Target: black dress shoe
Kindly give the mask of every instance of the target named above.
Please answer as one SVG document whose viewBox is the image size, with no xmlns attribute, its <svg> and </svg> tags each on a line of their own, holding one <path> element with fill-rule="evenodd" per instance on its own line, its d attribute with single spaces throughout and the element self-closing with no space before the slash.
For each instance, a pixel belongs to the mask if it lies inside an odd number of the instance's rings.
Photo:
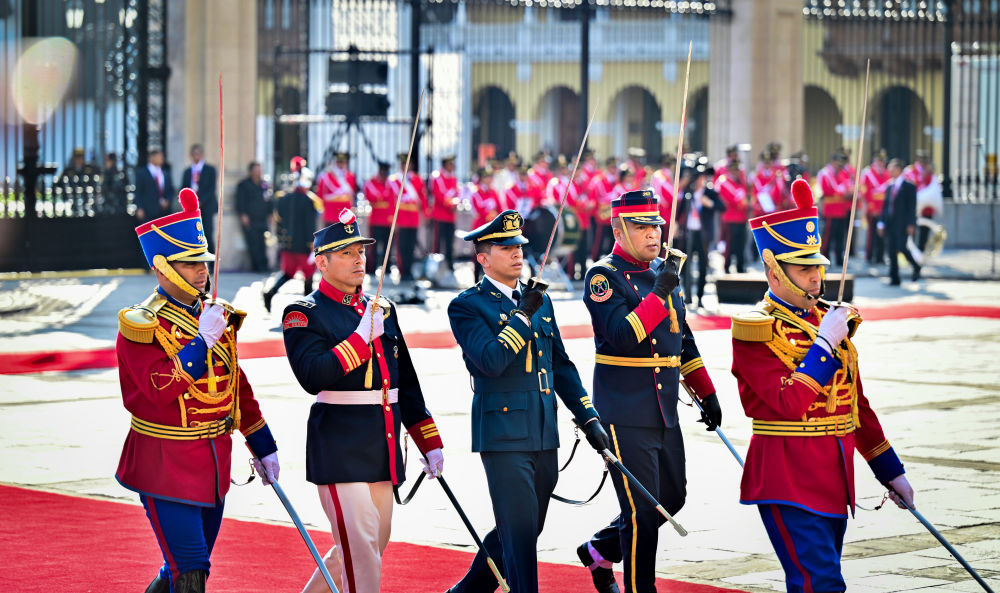
<svg viewBox="0 0 1000 593">
<path fill-rule="evenodd" d="M 920 278 L 921 266 L 918 265 L 914 267 L 911 278 L 912 281 L 918 281 Z"/>
<path fill-rule="evenodd" d="M 591 574 L 596 591 L 600 593 L 621 593 L 615 581 L 613 570 L 605 568 L 599 567 L 591 570 Z M 588 549 L 587 542 L 577 548 L 578 556 L 584 566 L 589 568 L 594 562 Z"/>
</svg>

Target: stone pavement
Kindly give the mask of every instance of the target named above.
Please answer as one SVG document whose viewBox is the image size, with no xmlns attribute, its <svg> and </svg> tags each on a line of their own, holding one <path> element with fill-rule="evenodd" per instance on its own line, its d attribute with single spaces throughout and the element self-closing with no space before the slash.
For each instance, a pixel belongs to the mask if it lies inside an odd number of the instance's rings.
<svg viewBox="0 0 1000 593">
<path fill-rule="evenodd" d="M 1000 319 L 940 317 L 864 322 L 857 337 L 865 388 L 917 491 L 917 505 L 993 586 L 1000 586 L 1000 386 L 996 361 L 1000 356 Z M 6 483 L 72 494 L 137 501 L 112 478 L 129 421 L 120 401 L 115 368 L 83 371 L 4 375 L 0 387 L 0 474 Z M 783 590 L 782 574 L 754 508 L 738 505 L 739 467 L 714 434 L 703 431 L 692 409 L 680 410 L 688 457 L 688 504 L 676 517 L 691 533 L 683 539 L 667 527 L 662 532 L 657 571 L 665 577 L 761 592 Z M 117 309 L 146 297 L 155 280 L 143 274 L 10 279 L 0 282 L 0 353 L 105 348 L 114 346 Z M 889 504 L 879 511 L 859 510 L 847 531 L 844 569 L 851 591 L 978 591 L 978 586 L 913 517 Z M 453 489 L 481 534 L 494 524 L 479 456 L 471 454 L 468 413 L 471 391 L 459 348 L 414 350 L 414 357 L 428 401 L 446 442 L 446 471 Z M 280 446 L 282 482 L 306 523 L 324 529 L 327 524 L 312 486 L 304 481 L 304 424 L 311 398 L 298 387 L 284 358 L 244 360 L 244 365 Z M 944 253 L 953 261 L 932 279 L 893 288 L 857 269 L 856 302 L 862 309 L 912 301 L 1000 306 L 1000 282 L 967 279 L 989 274 L 990 252 L 966 271 L 966 256 Z M 410 506 L 395 508 L 394 540 L 472 550 L 471 541 L 440 489 L 432 482 L 424 485 Z M 538 546 L 541 560 L 575 563 L 575 547 L 617 514 L 617 503 L 608 485 L 595 502 L 581 509 L 554 502 Z M 724 412 L 724 428 L 738 450 L 746 450 L 751 423 L 743 416 L 731 373 L 731 345 L 727 329 L 698 333 L 699 346 L 717 387 Z M 264 313 L 259 297 L 262 278 L 246 274 L 222 274 L 221 293 L 249 312 L 242 341 L 280 339 L 280 317 Z M 227 500 L 227 516 L 289 523 L 274 494 L 255 483 L 232 491 Z M 402 306 L 399 313 L 406 333 L 448 330 L 445 308 L 456 291 L 429 291 L 425 305 Z M 572 498 L 588 497 L 599 481 L 602 464 L 584 443 L 556 491 Z M 558 320 L 563 325 L 590 323 L 580 297 L 554 290 Z M 881 502 L 883 491 L 857 455 L 858 501 L 867 510 Z M 572 339 L 565 345 L 587 384 L 593 368 L 593 340 Z M 561 460 L 566 460 L 574 432 L 563 410 Z M 276 310 L 292 299 L 302 284 L 292 281 L 275 300 Z M 705 312 L 729 314 L 743 307 L 717 304 L 709 293 Z M 234 478 L 245 478 L 245 466 L 236 461 Z M 420 465 L 411 459 L 411 477 Z M 458 279 L 471 280 L 467 268 Z"/>
</svg>

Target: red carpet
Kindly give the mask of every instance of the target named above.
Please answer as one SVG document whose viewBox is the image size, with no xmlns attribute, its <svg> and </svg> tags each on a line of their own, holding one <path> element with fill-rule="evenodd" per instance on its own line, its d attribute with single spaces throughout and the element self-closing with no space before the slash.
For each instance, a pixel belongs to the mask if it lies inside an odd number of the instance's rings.
<svg viewBox="0 0 1000 593">
<path fill-rule="evenodd" d="M 61 495 L 0 485 L 0 504 L 5 518 L 0 524 L 0 590 L 24 593 L 62 591 L 105 593 L 136 593 L 145 589 L 163 561 L 141 506 Z M 298 592 L 316 566 L 294 527 L 225 519 L 215 551 L 208 590 L 213 593 L 236 592 Z M 470 553 L 404 543 L 392 542 L 384 556 L 382 593 L 441 593 L 460 579 L 472 557 Z M 582 567 L 543 563 L 539 564 L 540 590 L 546 593 L 582 593 L 593 590 L 589 576 Z M 656 584 L 660 593 L 719 593 L 740 591 L 659 579 Z M 329 532 L 310 532 L 322 554 L 333 544 Z"/>
<path fill-rule="evenodd" d="M 107 368 L 111 368 L 117 365 L 114 348 L 84 350 L 0 353 L 0 374 L 15 374 Z M 963 317 L 1000 318 L 1000 307 L 984 306 L 957 306 L 951 303 L 930 303 L 903 303 L 892 307 L 866 308 L 861 312 L 865 320 L 874 321 L 956 316 Z M 457 345 L 450 331 L 433 332 L 408 332 L 407 342 L 410 348 L 450 348 Z M 273 339 L 262 341 L 240 343 L 239 353 L 242 359 L 277 357 L 285 355 L 282 339 Z M 689 324 L 694 331 L 730 329 L 730 318 L 723 316 L 696 316 L 689 319 Z M 564 339 L 588 338 L 593 336 L 592 327 L 588 325 L 569 325 L 559 327 Z"/>
</svg>

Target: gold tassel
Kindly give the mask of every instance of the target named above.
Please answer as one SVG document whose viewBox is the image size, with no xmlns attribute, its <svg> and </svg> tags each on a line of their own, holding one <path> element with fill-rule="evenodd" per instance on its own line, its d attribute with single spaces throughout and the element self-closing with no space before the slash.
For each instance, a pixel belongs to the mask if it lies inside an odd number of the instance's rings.
<svg viewBox="0 0 1000 593">
<path fill-rule="evenodd" d="M 673 307 L 671 295 L 668 295 L 667 300 L 667 304 L 669 312 L 670 324 L 670 333 L 680 333 L 677 311 Z"/>
<path fill-rule="evenodd" d="M 208 375 L 208 382 L 209 394 L 214 397 L 218 392 L 217 387 L 217 381 L 215 376 L 213 359 L 211 350 L 209 350 L 207 355 Z"/>
<path fill-rule="evenodd" d="M 231 355 L 233 363 L 233 371 L 230 376 L 230 380 L 234 394 L 233 408 L 232 412 L 233 422 L 233 430 L 238 430 L 241 425 L 241 414 L 239 396 L 239 382 L 238 351 L 236 345 L 236 331 L 234 327 L 231 343 Z"/>
<path fill-rule="evenodd" d="M 372 353 L 372 348 L 373 347 L 369 346 L 370 356 L 367 366 L 365 376 L 365 384 L 364 382 L 365 389 L 372 389 L 373 381 L 373 363 L 372 363 L 374 356 Z"/>
<path fill-rule="evenodd" d="M 529 342 L 526 349 L 526 361 L 525 372 L 528 373 L 532 372 L 532 355 L 531 348 L 533 343 Z"/>
</svg>

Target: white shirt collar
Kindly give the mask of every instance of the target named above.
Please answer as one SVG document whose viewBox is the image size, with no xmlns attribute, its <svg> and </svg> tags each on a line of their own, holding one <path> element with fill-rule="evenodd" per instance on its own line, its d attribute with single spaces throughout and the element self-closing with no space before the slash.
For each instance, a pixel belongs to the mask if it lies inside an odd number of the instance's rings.
<svg viewBox="0 0 1000 593">
<path fill-rule="evenodd" d="M 484 274 L 484 277 L 488 280 L 506 297 L 513 302 L 514 300 L 512 296 L 514 289 L 494 279 L 489 276 Z M 522 285 L 518 281 L 518 290 L 520 290 Z"/>
</svg>

